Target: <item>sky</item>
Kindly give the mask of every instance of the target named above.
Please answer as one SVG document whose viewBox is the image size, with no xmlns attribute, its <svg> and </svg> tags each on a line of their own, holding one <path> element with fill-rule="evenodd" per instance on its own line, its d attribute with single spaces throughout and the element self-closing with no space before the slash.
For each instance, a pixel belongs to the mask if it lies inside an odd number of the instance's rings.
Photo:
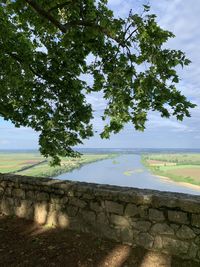
<svg viewBox="0 0 200 267">
<path fill-rule="evenodd" d="M 130 9 L 137 12 L 141 12 L 142 5 L 149 3 L 151 6 L 151 11 L 157 15 L 158 24 L 165 29 L 172 31 L 177 36 L 166 44 L 173 49 L 179 49 L 185 52 L 187 56 L 193 63 L 188 67 L 178 72 L 182 79 L 177 88 L 190 100 L 198 106 L 191 111 L 191 118 L 187 118 L 180 122 L 173 118 L 167 119 L 161 118 L 158 113 L 153 112 L 149 114 L 145 132 L 138 132 L 134 130 L 133 126 L 129 124 L 125 126 L 124 130 L 118 134 L 114 135 L 108 140 L 102 140 L 97 134 L 101 132 L 103 125 L 99 115 L 105 106 L 105 103 L 101 96 L 95 94 L 88 96 L 88 100 L 95 109 L 95 116 L 93 122 L 94 128 L 97 132 L 95 136 L 85 141 L 82 147 L 109 148 L 200 148 L 200 57 L 200 1 L 194 0 L 148 0 L 108 0 L 109 7 L 114 11 L 116 16 L 124 17 L 128 14 Z M 10 123 L 0 118 L 0 149 L 38 149 L 38 134 L 29 128 L 16 128 Z"/>
</svg>

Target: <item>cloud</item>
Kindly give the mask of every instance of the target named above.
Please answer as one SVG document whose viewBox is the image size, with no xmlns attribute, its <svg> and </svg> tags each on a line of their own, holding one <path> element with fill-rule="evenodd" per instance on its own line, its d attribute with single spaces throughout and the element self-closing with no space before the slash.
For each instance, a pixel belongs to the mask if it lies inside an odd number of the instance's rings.
<svg viewBox="0 0 200 267">
<path fill-rule="evenodd" d="M 147 124 L 147 129 L 155 129 L 159 130 L 161 128 L 166 128 L 166 130 L 174 132 L 181 132 L 190 133 L 195 131 L 196 130 L 192 128 L 194 127 L 191 127 L 184 123 L 176 121 L 175 119 L 171 119 L 163 118 L 158 115 L 151 114 L 150 116 L 149 114 L 149 120 Z"/>
<path fill-rule="evenodd" d="M 186 53 L 187 57 L 191 59 L 192 63 L 190 66 L 179 72 L 182 77 L 182 81 L 190 85 L 190 88 L 194 86 L 193 90 L 199 91 L 200 85 L 200 67 L 199 69 L 200 61 L 200 56 L 199 58 L 200 50 L 200 38 L 199 27 L 200 23 L 199 19 L 200 9 L 200 2 L 195 0 L 162 0 L 164 1 L 151 0 L 150 2 L 152 6 L 152 11 L 158 15 L 158 21 L 161 26 L 173 32 L 177 36 L 168 42 L 168 47 L 176 49 L 180 49 Z M 188 93 L 189 96 L 189 90 Z"/>
<path fill-rule="evenodd" d="M 87 102 L 91 104 L 93 108 L 94 111 L 101 111 L 105 109 L 107 102 L 103 97 L 103 94 L 100 92 L 96 92 L 98 93 L 94 93 L 86 95 Z"/>
<path fill-rule="evenodd" d="M 8 125 L 6 126 L 0 127 L 0 136 L 5 134 L 18 135 L 29 135 L 38 136 L 38 135 L 33 129 L 24 127 L 17 128 L 12 125 Z"/>
<path fill-rule="evenodd" d="M 9 140 L 4 139 L 0 139 L 0 145 L 8 145 L 10 143 Z"/>
<path fill-rule="evenodd" d="M 18 128 L 14 127 L 14 125 L 9 122 L 6 122 L 0 118 L 0 149 L 27 149 L 32 148 L 34 149 L 38 148 L 38 135 L 35 131 L 30 128 L 22 127 Z"/>
<path fill-rule="evenodd" d="M 111 8 L 114 12 L 115 16 L 120 17 L 126 17 L 129 13 L 131 9 L 136 13 L 137 13 L 141 14 L 143 10 L 143 4 L 147 4 L 149 2 L 146 0 L 147 1 L 135 0 L 125 0 L 127 1 L 121 0 L 108 0 L 108 4 L 109 8 Z"/>
</svg>

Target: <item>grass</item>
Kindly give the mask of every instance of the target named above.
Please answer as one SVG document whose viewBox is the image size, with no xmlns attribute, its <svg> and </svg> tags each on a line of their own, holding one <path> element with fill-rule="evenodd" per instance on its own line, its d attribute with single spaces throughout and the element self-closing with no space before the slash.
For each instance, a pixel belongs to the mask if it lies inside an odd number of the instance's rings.
<svg viewBox="0 0 200 267">
<path fill-rule="evenodd" d="M 0 172 L 2 173 L 15 172 L 20 170 L 27 166 L 30 166 L 40 162 L 44 160 L 44 158 L 38 153 L 0 153 Z"/>
<path fill-rule="evenodd" d="M 149 160 L 155 160 L 162 161 L 166 162 L 175 163 L 178 165 L 200 165 L 200 154 L 198 153 L 190 153 L 184 154 L 180 153 L 166 154 L 159 154 L 156 153 L 152 154 L 147 154 L 142 156 L 142 159 Z"/>
<path fill-rule="evenodd" d="M 61 162 L 61 166 L 52 167 L 49 165 L 49 161 L 42 163 L 41 162 L 45 160 L 39 153 L 0 153 L 0 173 L 16 173 L 22 175 L 41 177 L 49 177 L 56 176 L 62 173 L 67 172 L 80 167 L 85 164 L 86 164 L 100 160 L 111 158 L 113 158 L 117 155 L 113 154 L 85 154 L 78 158 L 62 158 Z M 38 163 L 42 164 L 35 166 L 34 165 Z M 30 167 L 27 169 L 25 168 Z"/>
<path fill-rule="evenodd" d="M 200 185 L 200 154 L 191 154 L 187 153 L 189 154 L 147 154 L 142 156 L 142 161 L 144 165 L 150 169 L 153 174 L 170 178 L 172 180 L 178 182 L 183 182 L 196 185 Z M 172 165 L 168 164 L 170 163 L 175 163 Z"/>
</svg>

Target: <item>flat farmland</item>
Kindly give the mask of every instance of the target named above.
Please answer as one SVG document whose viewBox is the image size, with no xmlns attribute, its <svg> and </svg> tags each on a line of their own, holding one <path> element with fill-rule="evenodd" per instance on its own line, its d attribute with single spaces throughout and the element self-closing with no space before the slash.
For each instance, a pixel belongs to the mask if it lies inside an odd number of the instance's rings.
<svg viewBox="0 0 200 267">
<path fill-rule="evenodd" d="M 80 156 L 82 157 L 72 158 L 67 157 L 61 159 L 61 165 L 54 167 L 50 166 L 50 159 L 46 159 L 38 153 L 16 153 L 0 152 L 0 173 L 15 173 L 21 175 L 41 177 L 46 177 L 55 176 L 65 172 L 67 172 L 80 167 L 85 164 L 91 163 L 96 161 L 110 158 L 115 157 L 115 154 L 84 154 Z"/>
<path fill-rule="evenodd" d="M 200 154 L 193 154 L 187 153 L 189 154 L 151 154 L 143 155 L 142 158 L 143 163 L 150 169 L 152 173 L 157 175 L 159 176 L 163 176 L 172 179 L 173 181 L 180 182 L 185 182 L 190 184 L 199 185 L 200 185 Z"/>
<path fill-rule="evenodd" d="M 0 173 L 7 173 L 20 171 L 26 167 L 34 165 L 39 163 L 45 160 L 39 153 L 9 153 L 1 152 L 0 155 Z"/>
</svg>

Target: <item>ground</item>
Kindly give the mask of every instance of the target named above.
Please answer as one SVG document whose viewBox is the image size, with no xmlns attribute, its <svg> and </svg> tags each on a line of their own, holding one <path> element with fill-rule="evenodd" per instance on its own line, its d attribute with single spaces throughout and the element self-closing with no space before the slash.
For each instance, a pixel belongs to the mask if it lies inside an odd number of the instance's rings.
<svg viewBox="0 0 200 267">
<path fill-rule="evenodd" d="M 172 266 L 177 267 L 197 267 L 197 264 L 177 259 L 172 259 L 167 255 L 157 253 L 149 252 L 142 248 L 132 248 L 127 245 L 123 245 L 107 240 L 98 239 L 90 234 L 80 234 L 65 229 L 51 228 L 46 226 L 42 226 L 32 222 L 17 218 L 0 215 L 0 266 L 3 267 L 41 267 L 45 266 L 70 267 L 168 267 Z"/>
</svg>

